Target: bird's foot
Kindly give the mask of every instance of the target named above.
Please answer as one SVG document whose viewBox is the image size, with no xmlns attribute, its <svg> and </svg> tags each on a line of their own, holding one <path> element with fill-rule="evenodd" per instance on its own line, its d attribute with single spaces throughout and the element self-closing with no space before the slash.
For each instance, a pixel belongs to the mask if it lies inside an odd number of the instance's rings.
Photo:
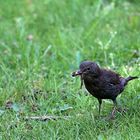
<svg viewBox="0 0 140 140">
<path fill-rule="evenodd" d="M 117 111 L 121 113 L 122 114 L 127 112 L 128 110 L 128 108 L 117 108 Z"/>
<path fill-rule="evenodd" d="M 114 119 L 115 117 L 116 111 L 117 113 L 117 109 L 118 108 L 114 107 L 111 113 L 110 119 Z"/>
<path fill-rule="evenodd" d="M 110 120 L 115 119 L 115 115 L 117 111 L 116 107 L 114 107 L 111 113 L 108 118 L 108 120 Z"/>
<path fill-rule="evenodd" d="M 118 108 L 114 107 L 111 113 L 111 115 L 109 115 L 109 120 L 114 119 L 115 119 L 115 115 L 117 111 L 118 112 L 122 114 L 122 115 L 127 112 L 128 109 L 126 108 Z"/>
</svg>

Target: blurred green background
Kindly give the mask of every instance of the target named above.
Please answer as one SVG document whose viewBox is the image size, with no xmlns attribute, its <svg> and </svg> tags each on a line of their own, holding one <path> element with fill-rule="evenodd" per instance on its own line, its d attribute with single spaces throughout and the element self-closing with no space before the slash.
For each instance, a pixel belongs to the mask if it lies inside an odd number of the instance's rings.
<svg viewBox="0 0 140 140">
<path fill-rule="evenodd" d="M 0 115 L 1 119 L 0 128 L 0 138 L 3 139 L 58 139 L 63 140 L 70 139 L 75 140 L 84 139 L 91 140 L 95 139 L 104 140 L 132 139 L 136 140 L 140 139 L 140 112 L 140 93 L 139 80 L 131 82 L 118 100 L 119 104 L 128 108 L 128 112 L 124 115 L 117 113 L 115 120 L 110 121 L 98 116 L 98 102 L 91 96 L 87 96 L 87 92 L 84 89 L 80 90 L 80 80 L 71 78 L 71 73 L 78 68 L 81 61 L 86 60 L 91 60 L 96 62 L 103 67 L 112 69 L 124 76 L 132 75 L 136 76 L 140 74 L 140 4 L 139 0 L 39 0 L 0 0 L 0 88 Z M 27 116 L 47 115 L 59 116 L 70 116 L 68 120 L 62 119 L 55 121 L 40 122 L 36 121 L 25 121 L 23 117 Z M 107 102 L 103 104 L 102 115 L 107 116 L 112 108 L 112 103 Z"/>
</svg>

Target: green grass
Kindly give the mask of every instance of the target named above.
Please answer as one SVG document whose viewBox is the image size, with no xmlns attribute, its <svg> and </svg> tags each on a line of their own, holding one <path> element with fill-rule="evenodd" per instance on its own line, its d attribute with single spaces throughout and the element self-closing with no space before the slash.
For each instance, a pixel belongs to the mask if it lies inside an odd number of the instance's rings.
<svg viewBox="0 0 140 140">
<path fill-rule="evenodd" d="M 0 91 L 0 139 L 9 139 L 13 140 L 32 139 L 36 140 L 43 139 L 53 140 L 57 139 L 64 140 L 91 140 L 95 139 L 102 140 L 140 140 L 140 91 L 139 80 L 131 82 L 118 100 L 120 106 L 129 108 L 127 113 L 123 115 L 117 112 L 115 120 L 106 120 L 105 117 L 99 117 L 98 112 L 98 102 L 94 97 L 86 95 L 84 88 L 79 90 L 80 84 L 80 79 L 74 79 L 70 76 L 73 71 L 77 69 L 81 61 L 86 60 L 92 60 L 97 62 L 103 67 L 112 69 L 124 76 L 133 75 L 140 75 L 140 5 L 139 1 L 105 0 L 30 0 L 1 0 L 0 5 Z M 25 116 L 39 116 L 47 114 L 57 116 L 71 116 L 67 120 L 63 119 L 43 122 L 33 120 L 29 121 L 24 120 Z M 112 103 L 104 102 L 102 108 L 101 115 L 108 116 L 112 108 Z M 13 102 L 11 109 L 6 109 L 6 104 L 9 100 Z M 31 34 L 34 39 L 28 39 Z"/>
</svg>

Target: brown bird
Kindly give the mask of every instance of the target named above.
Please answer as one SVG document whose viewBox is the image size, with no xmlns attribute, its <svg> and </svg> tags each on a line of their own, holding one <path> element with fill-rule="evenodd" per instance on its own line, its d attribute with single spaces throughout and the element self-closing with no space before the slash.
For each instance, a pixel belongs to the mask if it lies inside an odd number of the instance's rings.
<svg viewBox="0 0 140 140">
<path fill-rule="evenodd" d="M 84 84 L 89 93 L 91 94 L 98 99 L 99 105 L 99 115 L 101 109 L 102 99 L 110 99 L 113 101 L 114 105 L 114 107 L 112 113 L 112 117 L 113 117 L 115 112 L 117 108 L 117 103 L 116 99 L 119 94 L 123 91 L 128 82 L 134 79 L 138 78 L 139 77 L 134 77 L 130 76 L 126 78 L 122 77 L 118 74 L 110 70 L 100 68 L 95 62 L 87 61 L 85 61 L 81 63 L 78 70 L 77 71 L 72 73 L 73 78 L 74 77 L 79 75 L 81 78 L 81 88 L 83 84 L 84 81 Z"/>
</svg>

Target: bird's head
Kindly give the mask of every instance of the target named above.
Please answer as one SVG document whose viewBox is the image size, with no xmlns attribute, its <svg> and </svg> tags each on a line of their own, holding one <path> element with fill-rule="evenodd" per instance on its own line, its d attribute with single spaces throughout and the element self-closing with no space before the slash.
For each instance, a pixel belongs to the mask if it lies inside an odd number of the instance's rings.
<svg viewBox="0 0 140 140">
<path fill-rule="evenodd" d="M 89 79 L 93 77 L 98 77 L 98 76 L 100 73 L 100 67 L 94 62 L 89 61 L 85 61 L 81 63 L 79 67 L 79 70 L 76 71 L 72 73 L 73 78 L 74 77 L 77 76 L 81 76 L 81 77 L 83 80 L 88 78 Z"/>
</svg>

